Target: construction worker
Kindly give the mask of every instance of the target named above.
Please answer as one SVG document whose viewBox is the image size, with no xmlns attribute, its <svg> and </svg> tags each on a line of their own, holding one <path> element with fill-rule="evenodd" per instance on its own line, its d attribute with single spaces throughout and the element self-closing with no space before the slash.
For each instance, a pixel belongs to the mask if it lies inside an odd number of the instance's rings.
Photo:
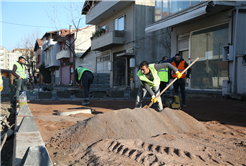
<svg viewBox="0 0 246 166">
<path fill-rule="evenodd" d="M 75 74 L 76 82 L 78 83 L 80 88 L 83 89 L 85 97 L 84 102 L 83 100 L 82 105 L 86 105 L 90 104 L 89 97 L 90 85 L 92 84 L 94 77 L 93 73 L 89 69 L 82 67 L 84 66 L 80 66 L 76 69 Z"/>
<path fill-rule="evenodd" d="M 168 82 L 169 78 L 169 73 L 168 68 L 164 68 L 159 70 L 158 71 L 158 75 L 160 78 L 160 92 L 162 92 L 166 86 Z M 160 64 L 164 62 L 164 61 L 168 59 L 168 57 L 166 56 L 162 58 L 162 60 L 158 63 Z"/>
<path fill-rule="evenodd" d="M 186 107 L 186 101 L 185 86 L 185 82 L 188 77 L 189 79 L 189 76 L 191 71 L 190 67 L 187 71 L 187 74 L 183 74 L 181 78 L 174 82 L 173 87 L 174 85 L 174 90 L 176 95 L 178 95 L 178 88 L 180 87 L 182 98 L 182 103 L 183 107 Z M 172 65 L 176 67 L 181 73 L 186 67 L 187 69 L 188 65 L 185 60 L 181 58 L 180 54 L 176 54 L 175 56 L 175 60 L 172 63 Z M 175 78 L 176 76 L 176 71 L 174 70 L 172 74 L 172 77 Z"/>
<path fill-rule="evenodd" d="M 23 91 L 26 91 L 27 89 L 26 84 L 27 80 L 26 79 L 25 68 L 24 64 L 25 62 L 25 58 L 22 56 L 20 56 L 17 62 L 16 61 L 13 65 L 12 73 L 14 76 L 17 88 L 16 87 L 16 92 L 15 94 L 17 102 L 16 100 L 17 104 L 18 103 L 20 102 L 19 98 L 19 94 L 21 90 L 21 87 Z"/>
<path fill-rule="evenodd" d="M 157 98 L 156 95 L 157 97 L 160 93 L 160 89 L 159 87 L 160 83 L 160 79 L 157 71 L 164 68 L 168 68 L 172 70 L 176 71 L 177 78 L 179 78 L 183 75 L 179 72 L 178 73 L 178 69 L 173 66 L 169 63 L 155 64 L 148 64 L 148 62 L 144 61 L 140 63 L 140 69 L 137 74 L 138 78 L 139 77 L 141 84 L 138 91 L 136 102 L 136 107 L 142 108 L 142 100 L 145 96 L 148 91 L 152 97 L 151 100 L 154 103 L 158 102 L 157 103 L 157 108 L 159 112 L 162 111 L 163 107 L 162 102 L 160 97 Z"/>
</svg>

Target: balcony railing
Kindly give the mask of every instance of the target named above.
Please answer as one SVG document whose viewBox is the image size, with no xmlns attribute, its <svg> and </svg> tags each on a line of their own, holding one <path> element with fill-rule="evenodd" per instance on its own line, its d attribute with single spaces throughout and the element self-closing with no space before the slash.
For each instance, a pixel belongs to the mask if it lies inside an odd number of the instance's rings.
<svg viewBox="0 0 246 166">
<path fill-rule="evenodd" d="M 117 45 L 121 45 L 125 43 L 125 32 L 123 31 L 114 30 L 114 31 L 109 32 L 102 35 L 96 38 L 93 38 L 91 42 L 91 50 L 96 51 L 103 51 L 109 49 L 114 46 Z"/>
<path fill-rule="evenodd" d="M 63 50 L 56 53 L 56 60 L 65 59 L 66 58 L 70 58 L 70 54 L 69 50 Z"/>
<path fill-rule="evenodd" d="M 115 11 L 119 11 L 130 5 L 134 1 L 125 1 L 117 0 L 114 0 L 110 1 L 102 1 L 94 6 L 93 7 L 87 14 L 86 17 L 86 22 L 87 24 L 91 24 L 95 25 L 100 23 L 102 21 L 102 17 L 104 21 L 105 20 L 115 14 Z"/>
</svg>

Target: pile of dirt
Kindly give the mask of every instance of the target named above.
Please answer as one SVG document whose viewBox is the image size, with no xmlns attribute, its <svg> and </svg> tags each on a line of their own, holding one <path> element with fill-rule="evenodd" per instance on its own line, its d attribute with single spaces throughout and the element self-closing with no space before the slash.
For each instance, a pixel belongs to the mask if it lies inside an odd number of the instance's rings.
<svg viewBox="0 0 246 166">
<path fill-rule="evenodd" d="M 50 139 L 49 146 L 58 147 L 64 149 L 80 149 L 76 151 L 78 154 L 80 150 L 85 150 L 89 146 L 103 139 L 140 139 L 144 140 L 163 133 L 176 134 L 185 132 L 192 133 L 202 132 L 206 131 L 206 127 L 201 123 L 181 110 L 174 110 L 167 108 L 161 112 L 157 112 L 153 109 L 146 109 L 137 108 L 133 109 L 123 109 L 105 113 L 106 114 L 99 114 L 96 116 L 80 122 L 59 132 Z"/>
</svg>

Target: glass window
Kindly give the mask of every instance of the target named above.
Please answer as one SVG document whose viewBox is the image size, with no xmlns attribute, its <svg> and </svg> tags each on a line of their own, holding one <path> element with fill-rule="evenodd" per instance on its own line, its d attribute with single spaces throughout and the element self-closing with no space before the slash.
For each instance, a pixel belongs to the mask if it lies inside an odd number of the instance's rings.
<svg viewBox="0 0 246 166">
<path fill-rule="evenodd" d="M 162 3 L 162 1 L 155 1 L 155 21 L 157 21 L 161 19 L 162 17 L 161 15 L 162 11 L 162 7 L 161 9 Z"/>
<path fill-rule="evenodd" d="M 215 89 L 222 88 L 222 84 L 223 80 L 228 80 L 228 61 L 222 61 L 222 48 L 227 45 L 228 39 L 229 29 L 228 31 L 229 24 L 225 24 L 217 26 L 198 31 L 194 32 L 191 37 L 191 48 L 190 52 L 191 56 L 191 62 L 197 58 L 195 57 L 199 57 L 199 61 L 195 63 L 192 67 L 190 86 L 191 88 L 208 89 Z"/>
<path fill-rule="evenodd" d="M 123 16 L 117 19 L 115 19 L 115 30 L 124 30 L 125 28 L 125 16 Z"/>
<path fill-rule="evenodd" d="M 200 0 L 201 1 L 186 0 L 188 1 L 172 0 L 156 0 L 155 3 L 155 21 L 157 21 L 166 16 L 170 15 L 174 13 L 185 9 L 191 6 L 200 2 L 202 1 Z"/>
<path fill-rule="evenodd" d="M 169 15 L 168 10 L 168 0 L 163 0 L 162 14 L 162 18 L 168 15 Z"/>
<path fill-rule="evenodd" d="M 170 15 L 174 13 L 182 10 L 189 7 L 190 5 L 190 1 L 172 1 L 170 2 L 169 15 Z"/>
</svg>

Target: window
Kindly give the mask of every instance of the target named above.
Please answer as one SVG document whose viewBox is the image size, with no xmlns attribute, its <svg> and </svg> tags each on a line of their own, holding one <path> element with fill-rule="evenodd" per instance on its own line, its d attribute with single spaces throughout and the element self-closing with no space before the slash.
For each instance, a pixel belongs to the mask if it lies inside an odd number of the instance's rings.
<svg viewBox="0 0 246 166">
<path fill-rule="evenodd" d="M 221 89 L 223 80 L 228 80 L 228 62 L 222 60 L 223 57 L 222 52 L 222 48 L 228 44 L 229 24 L 224 24 L 197 31 L 193 32 L 191 35 L 191 43 L 190 58 L 191 62 L 197 58 L 195 57 L 199 57 L 199 59 L 192 67 L 190 86 L 191 88 L 204 89 Z"/>
<path fill-rule="evenodd" d="M 115 19 L 115 30 L 124 30 L 125 28 L 125 16 L 122 16 L 122 17 Z"/>
<path fill-rule="evenodd" d="M 189 0 L 185 1 L 175 0 L 156 0 L 155 3 L 155 21 L 157 21 L 165 17 L 166 16 L 170 15 L 179 11 L 183 10 L 204 0 L 197 1 Z"/>
</svg>

